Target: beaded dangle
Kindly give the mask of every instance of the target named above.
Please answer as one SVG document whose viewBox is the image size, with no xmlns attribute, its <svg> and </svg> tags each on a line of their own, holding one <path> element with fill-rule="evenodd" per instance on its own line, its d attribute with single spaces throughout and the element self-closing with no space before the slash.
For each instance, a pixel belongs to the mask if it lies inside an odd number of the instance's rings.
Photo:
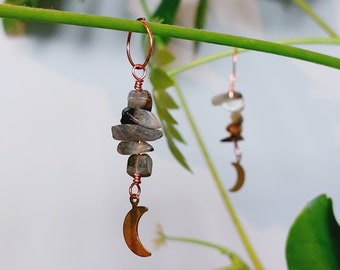
<svg viewBox="0 0 340 270">
<path fill-rule="evenodd" d="M 163 133 L 160 129 L 162 124 L 151 111 L 152 107 L 152 97 L 149 91 L 143 89 L 143 82 L 146 75 L 146 67 L 150 59 L 153 48 L 153 37 L 150 29 L 144 18 L 138 18 L 146 29 L 149 41 L 149 49 L 145 60 L 143 64 L 135 64 L 130 53 L 130 44 L 132 33 L 128 33 L 126 49 L 128 59 L 132 67 L 132 74 L 135 79 L 134 90 L 130 91 L 128 98 L 128 104 L 126 108 L 122 110 L 121 125 L 112 126 L 112 135 L 114 139 L 122 141 L 117 146 L 118 153 L 129 156 L 127 163 L 127 172 L 133 179 L 129 189 L 130 201 L 132 208 L 128 213 L 125 218 L 123 226 L 123 231 L 125 242 L 132 252 L 141 257 L 148 257 L 152 253 L 144 247 L 139 239 L 138 230 L 138 224 L 141 217 L 149 208 L 142 206 L 138 206 L 141 193 L 141 181 L 142 177 L 149 177 L 152 172 L 152 159 L 146 152 L 153 151 L 153 147 L 145 141 L 153 141 L 162 137 Z M 143 73 L 138 76 L 137 71 Z"/>
<path fill-rule="evenodd" d="M 231 112 L 231 122 L 226 128 L 227 132 L 229 132 L 229 136 L 221 140 L 221 142 L 232 142 L 234 145 L 234 150 L 236 158 L 236 162 L 231 163 L 237 171 L 237 179 L 236 184 L 229 190 L 233 192 L 240 190 L 239 189 L 243 186 L 245 178 L 245 173 L 243 168 L 240 163 L 242 157 L 242 153 L 238 145 L 238 141 L 243 140 L 242 134 L 241 136 L 243 118 L 241 112 L 244 108 L 245 105 L 243 97 L 241 93 L 235 91 L 235 82 L 237 77 L 236 72 L 237 52 L 236 49 L 232 57 L 232 63 L 233 67 L 232 72 L 230 75 L 229 87 L 227 92 L 214 97 L 212 100 L 212 105 L 222 105 L 225 110 Z"/>
</svg>

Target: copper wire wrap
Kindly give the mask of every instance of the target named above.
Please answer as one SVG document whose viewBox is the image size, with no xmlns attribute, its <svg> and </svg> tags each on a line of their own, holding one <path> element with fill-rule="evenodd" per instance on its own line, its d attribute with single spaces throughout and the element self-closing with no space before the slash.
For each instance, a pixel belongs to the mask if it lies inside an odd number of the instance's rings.
<svg viewBox="0 0 340 270">
<path fill-rule="evenodd" d="M 235 50 L 232 57 L 232 73 L 230 75 L 229 80 L 229 87 L 228 92 L 229 98 L 233 98 L 234 97 L 235 87 L 235 83 L 237 78 L 236 69 L 237 60 L 238 56 L 236 48 Z"/>
<path fill-rule="evenodd" d="M 136 79 L 135 86 L 134 85 L 135 90 L 139 91 L 143 90 L 142 85 L 147 72 L 146 67 L 149 61 L 152 54 L 153 48 L 153 40 L 152 33 L 149 26 L 145 20 L 145 18 L 138 18 L 137 20 L 141 21 L 141 22 L 146 30 L 148 36 L 149 42 L 149 46 L 146 58 L 145 59 L 144 63 L 140 64 L 137 64 L 133 61 L 130 50 L 130 47 L 132 32 L 129 32 L 128 34 L 126 48 L 127 56 L 129 61 L 132 66 L 132 74 L 135 79 Z M 142 71 L 142 75 L 137 75 L 137 70 L 141 70 Z"/>
<path fill-rule="evenodd" d="M 134 176 L 133 181 L 129 188 L 129 192 L 131 200 L 132 199 L 139 199 L 141 192 L 141 186 L 140 188 L 141 181 L 141 177 L 140 175 L 136 173 Z M 137 191 L 135 193 L 133 189 L 136 187 Z"/>
<path fill-rule="evenodd" d="M 236 68 L 238 56 L 238 52 L 236 48 L 232 56 L 232 72 L 230 75 L 230 80 L 228 92 L 229 97 L 232 98 L 234 97 L 235 88 L 235 84 L 237 77 Z M 238 145 L 238 141 L 234 141 L 234 152 L 236 157 L 236 161 L 239 162 L 241 161 L 242 156 L 242 152 Z"/>
<path fill-rule="evenodd" d="M 242 152 L 238 145 L 238 142 L 236 141 L 234 141 L 234 150 L 236 158 L 236 161 L 239 162 L 241 161 L 242 156 Z"/>
</svg>

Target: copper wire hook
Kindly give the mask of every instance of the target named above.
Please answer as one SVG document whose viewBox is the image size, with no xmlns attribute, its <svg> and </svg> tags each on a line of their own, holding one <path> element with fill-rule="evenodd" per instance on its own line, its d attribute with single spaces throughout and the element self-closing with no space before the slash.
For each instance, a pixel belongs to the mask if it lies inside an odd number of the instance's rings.
<svg viewBox="0 0 340 270">
<path fill-rule="evenodd" d="M 229 90 L 228 88 L 229 97 L 232 98 L 234 97 L 235 85 L 235 83 L 237 78 L 236 69 L 238 53 L 236 48 L 232 56 L 232 73 L 230 75 Z"/>
<path fill-rule="evenodd" d="M 133 32 L 129 32 L 128 34 L 126 48 L 127 56 L 130 63 L 134 69 L 140 69 L 144 70 L 146 67 L 150 59 L 153 49 L 153 38 L 151 30 L 148 24 L 145 19 L 146 18 L 138 18 L 137 20 L 141 21 L 141 22 L 145 28 L 146 29 L 149 41 L 149 47 L 147 55 L 145 60 L 143 64 L 135 64 L 132 58 L 130 51 L 130 44 L 132 33 Z"/>
</svg>

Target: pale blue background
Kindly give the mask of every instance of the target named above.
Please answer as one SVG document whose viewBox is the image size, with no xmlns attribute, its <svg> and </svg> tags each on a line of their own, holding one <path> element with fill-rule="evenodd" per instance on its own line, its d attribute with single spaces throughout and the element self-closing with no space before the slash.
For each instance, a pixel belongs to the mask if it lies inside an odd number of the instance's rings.
<svg viewBox="0 0 340 270">
<path fill-rule="evenodd" d="M 152 247 L 156 224 L 160 223 L 168 234 L 210 240 L 234 250 L 250 262 L 218 194 L 182 111 L 174 113 L 188 142 L 187 146 L 181 147 L 195 174 L 188 173 L 174 161 L 163 139 L 153 143 L 155 151 L 152 155 L 154 165 L 152 177 L 143 180 L 141 204 L 150 207 L 140 223 L 140 233 L 143 243 L 153 251 L 152 258 L 135 257 L 126 247 L 122 235 L 122 221 L 129 208 L 128 189 L 131 179 L 125 172 L 127 157 L 116 153 L 117 142 L 111 138 L 110 128 L 119 122 L 121 110 L 126 106 L 126 97 L 134 84 L 125 52 L 126 33 L 69 26 L 48 27 L 44 31 L 51 31 L 49 37 L 36 36 L 8 39 L 1 29 L 0 56 L 1 83 L 0 100 L 0 270 L 10 270 L 165 269 L 214 269 L 228 264 L 228 259 L 215 251 L 202 247 L 170 242 L 158 251 Z M 240 145 L 244 153 L 242 161 L 247 173 L 246 184 L 241 191 L 230 196 L 244 226 L 266 269 L 286 270 L 284 253 L 285 241 L 289 226 L 307 201 L 324 192 L 333 198 L 336 215 L 340 218 L 340 74 L 338 70 L 276 56 L 254 52 L 240 55 L 237 68 L 239 77 L 236 86 L 246 99 L 244 114 L 244 140 Z M 236 175 L 229 162 L 234 161 L 232 146 L 218 141 L 226 135 L 225 127 L 229 122 L 229 114 L 220 107 L 211 106 L 210 100 L 213 96 L 226 90 L 231 64 L 229 57 L 181 74 L 178 79 L 207 146 L 227 189 L 233 185 Z M 228 1 L 212 0 L 207 28 L 210 30 L 267 39 L 307 36 L 327 36 L 313 21 L 296 8 L 287 8 L 273 1 Z M 63 8 L 67 10 L 134 19 L 143 15 L 137 1 L 73 1 Z M 198 57 L 193 55 L 191 42 L 175 40 L 172 46 L 179 56 L 176 65 L 226 49 L 220 46 L 202 44 Z M 315 9 L 335 29 L 340 32 L 340 2 L 335 0 L 315 1 Z M 185 1 L 178 19 L 178 25 L 188 25 L 192 19 L 191 11 L 195 1 Z M 340 57 L 340 48 L 333 46 L 304 46 L 307 48 Z M 146 81 L 145 88 L 150 89 L 150 84 Z"/>
</svg>

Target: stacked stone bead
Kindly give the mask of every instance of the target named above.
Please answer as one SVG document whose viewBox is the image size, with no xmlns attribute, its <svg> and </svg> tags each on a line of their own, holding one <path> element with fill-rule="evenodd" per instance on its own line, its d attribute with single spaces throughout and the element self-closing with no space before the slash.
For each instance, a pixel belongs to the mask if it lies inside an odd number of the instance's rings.
<svg viewBox="0 0 340 270">
<path fill-rule="evenodd" d="M 152 98 L 150 92 L 146 90 L 131 90 L 128 96 L 128 105 L 122 112 L 121 125 L 112 126 L 112 135 L 114 139 L 122 141 L 118 144 L 117 149 L 118 153 L 125 155 L 130 155 L 127 164 L 127 173 L 133 177 L 147 177 L 151 175 L 152 171 L 152 158 L 144 152 L 150 152 L 154 150 L 152 146 L 145 141 L 153 141 L 162 137 L 164 133 L 160 130 L 161 126 L 161 123 L 151 111 L 152 107 Z"/>
<path fill-rule="evenodd" d="M 232 91 L 233 92 L 227 92 L 214 97 L 212 101 L 213 105 L 222 105 L 226 111 L 231 112 L 231 123 L 225 128 L 231 135 L 221 140 L 221 142 L 236 142 L 243 139 L 242 134 L 241 136 L 243 118 L 241 112 L 244 107 L 244 100 L 241 93 Z"/>
</svg>

